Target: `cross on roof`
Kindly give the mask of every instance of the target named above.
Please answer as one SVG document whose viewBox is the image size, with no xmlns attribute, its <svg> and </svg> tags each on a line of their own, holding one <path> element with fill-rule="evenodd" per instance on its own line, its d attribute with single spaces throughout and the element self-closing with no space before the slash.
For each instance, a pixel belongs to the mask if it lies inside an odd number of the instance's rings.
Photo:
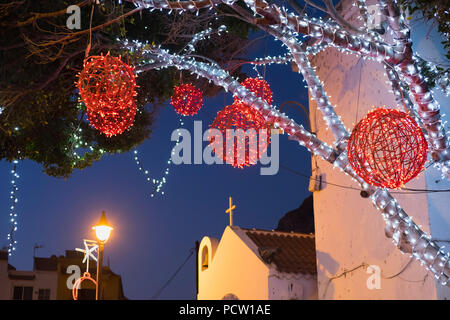
<svg viewBox="0 0 450 320">
<path fill-rule="evenodd" d="M 229 213 L 230 217 L 230 221 L 229 225 L 232 226 L 233 226 L 233 211 L 236 207 L 237 206 L 233 205 L 232 201 L 232 197 L 229 197 L 229 207 L 226 211 L 226 213 Z"/>
</svg>

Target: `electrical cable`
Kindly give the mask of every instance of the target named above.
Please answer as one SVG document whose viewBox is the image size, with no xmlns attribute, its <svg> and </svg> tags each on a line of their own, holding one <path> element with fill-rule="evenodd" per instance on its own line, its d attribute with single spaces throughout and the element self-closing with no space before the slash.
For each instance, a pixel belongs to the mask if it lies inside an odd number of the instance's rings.
<svg viewBox="0 0 450 320">
<path fill-rule="evenodd" d="M 282 164 L 280 164 L 280 167 L 297 175 L 302 176 L 311 180 L 320 181 L 310 176 L 297 171 L 290 168 Z M 343 188 L 348 189 L 354 190 L 361 191 L 361 189 L 348 186 L 344 186 L 342 185 L 336 184 L 326 181 L 326 183 L 331 185 Z"/>
<path fill-rule="evenodd" d="M 446 192 L 450 192 L 450 189 L 436 190 L 416 189 L 404 188 L 400 190 L 406 190 L 410 192 L 394 191 L 390 193 L 397 194 L 414 194 L 427 193 Z M 286 166 L 280 163 L 280 167 L 297 175 L 307 178 L 311 180 L 320 181 L 319 179 L 314 178 L 310 176 L 297 171 Z M 356 190 L 357 191 L 361 191 L 361 189 L 359 188 L 351 187 L 338 184 L 327 181 L 324 182 L 327 184 L 346 189 Z"/>
<path fill-rule="evenodd" d="M 181 270 L 191 257 L 194 253 L 196 249 L 195 248 L 191 248 L 188 256 L 184 261 L 177 269 L 174 273 L 159 290 L 153 295 L 151 299 L 154 300 L 158 299 L 159 296 L 163 291 L 171 282 Z"/>
</svg>

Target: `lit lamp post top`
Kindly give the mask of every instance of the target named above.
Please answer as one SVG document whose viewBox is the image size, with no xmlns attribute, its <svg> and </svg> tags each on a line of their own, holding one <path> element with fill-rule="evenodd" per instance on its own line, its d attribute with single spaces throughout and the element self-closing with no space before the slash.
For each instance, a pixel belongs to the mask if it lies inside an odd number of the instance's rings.
<svg viewBox="0 0 450 320">
<path fill-rule="evenodd" d="M 95 231 L 99 247 L 97 263 L 97 277 L 96 296 L 96 300 L 102 300 L 103 298 L 102 270 L 103 256 L 104 245 L 109 238 L 110 234 L 113 229 L 109 224 L 106 218 L 105 211 L 102 211 L 101 217 L 98 223 L 93 228 Z"/>
<path fill-rule="evenodd" d="M 105 211 L 103 211 L 100 219 L 97 225 L 93 226 L 94 231 L 95 229 L 97 240 L 102 244 L 104 244 L 109 238 L 110 234 L 113 229 L 109 224 L 106 218 Z"/>
</svg>

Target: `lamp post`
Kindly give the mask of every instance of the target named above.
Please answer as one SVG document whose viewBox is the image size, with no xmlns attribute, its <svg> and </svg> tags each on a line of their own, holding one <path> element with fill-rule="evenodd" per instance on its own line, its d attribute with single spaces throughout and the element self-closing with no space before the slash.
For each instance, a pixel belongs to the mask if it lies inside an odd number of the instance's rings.
<svg viewBox="0 0 450 320">
<path fill-rule="evenodd" d="M 98 223 L 93 228 L 95 231 L 98 244 L 99 248 L 97 262 L 97 280 L 96 300 L 102 300 L 101 287 L 102 267 L 104 246 L 106 242 L 109 238 L 110 234 L 113 229 L 108 223 L 106 218 L 105 211 L 102 211 L 101 217 Z"/>
</svg>

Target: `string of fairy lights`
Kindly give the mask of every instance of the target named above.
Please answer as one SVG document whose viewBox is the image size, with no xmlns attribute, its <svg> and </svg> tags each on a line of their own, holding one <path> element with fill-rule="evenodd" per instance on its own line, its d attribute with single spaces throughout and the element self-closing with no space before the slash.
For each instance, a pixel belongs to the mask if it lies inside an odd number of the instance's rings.
<svg viewBox="0 0 450 320">
<path fill-rule="evenodd" d="M 150 194 L 151 199 L 158 194 L 164 195 L 163 186 L 166 184 L 170 169 L 170 165 L 172 164 L 172 156 L 174 151 L 173 150 L 167 162 L 167 165 L 163 173 L 161 178 L 157 179 L 155 178 L 151 178 L 149 170 L 145 169 L 139 156 L 138 150 L 133 150 L 133 156 L 134 160 L 138 169 L 143 175 L 147 183 L 148 183 L 152 186 L 152 190 Z M 172 150 L 176 149 L 180 142 L 181 133 L 179 128 L 176 132 L 177 136 L 177 141 L 175 146 Z M 180 129 L 181 128 L 184 126 L 184 122 L 182 118 L 179 118 Z"/>
<path fill-rule="evenodd" d="M 19 179 L 19 175 L 17 172 L 17 167 L 18 161 L 14 159 L 13 164 L 13 168 L 10 173 L 11 175 L 11 182 L 10 180 L 11 185 L 10 200 L 11 201 L 9 218 L 10 230 L 8 234 L 7 239 L 9 241 L 8 250 L 8 255 L 12 256 L 12 252 L 16 250 L 16 246 L 17 242 L 14 236 L 17 229 L 17 218 L 18 216 L 16 210 L 16 206 L 18 202 L 18 198 L 16 194 L 18 190 L 17 181 Z"/>
<path fill-rule="evenodd" d="M 224 32 L 227 32 L 226 27 L 225 25 L 220 25 L 217 29 L 209 28 L 194 35 L 191 41 L 188 43 L 183 51 L 185 51 L 187 55 L 188 54 L 195 52 L 195 45 L 200 41 L 210 38 L 212 34 L 216 33 L 219 35 Z"/>
</svg>

